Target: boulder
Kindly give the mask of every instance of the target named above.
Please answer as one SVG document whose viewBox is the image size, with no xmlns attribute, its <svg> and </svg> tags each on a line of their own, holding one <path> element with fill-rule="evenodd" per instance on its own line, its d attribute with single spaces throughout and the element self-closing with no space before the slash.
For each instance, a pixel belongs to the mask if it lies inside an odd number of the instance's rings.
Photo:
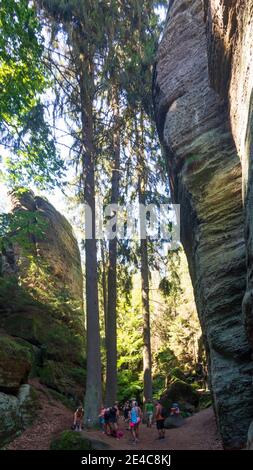
<svg viewBox="0 0 253 470">
<path fill-rule="evenodd" d="M 40 382 L 57 391 L 68 397 L 76 396 L 77 400 L 81 401 L 83 397 L 84 388 L 86 376 L 86 372 L 84 368 L 78 367 L 70 363 L 64 362 L 60 362 L 48 360 L 44 362 L 43 367 L 39 370 Z"/>
<path fill-rule="evenodd" d="M 36 417 L 38 412 L 39 405 L 38 400 L 38 396 L 36 391 L 31 385 L 27 384 L 23 384 L 20 388 L 17 396 L 18 400 L 19 411 L 21 419 L 22 428 L 25 429 L 31 425 Z"/>
<path fill-rule="evenodd" d="M 0 391 L 0 448 L 3 447 L 7 443 L 13 438 L 14 438 L 21 429 L 22 428 L 19 407 L 18 398 L 14 396 L 5 394 Z"/>
<path fill-rule="evenodd" d="M 8 247 L 0 255 L 0 390 L 1 394 L 0 407 L 0 446 L 5 444 L 33 422 L 37 411 L 36 394 L 27 382 L 30 377 L 37 377 L 54 391 L 73 404 L 83 399 L 85 384 L 85 337 L 83 303 L 83 279 L 79 249 L 70 224 L 47 200 L 36 196 L 30 191 L 23 190 L 12 194 L 12 212 L 23 223 L 29 218 L 29 230 L 25 230 L 21 237 L 10 237 Z"/>
<path fill-rule="evenodd" d="M 184 420 L 182 416 L 179 416 L 174 415 L 167 417 L 165 420 L 164 425 L 166 429 L 171 429 L 180 427 L 184 424 Z"/>
<path fill-rule="evenodd" d="M 94 439 L 82 432 L 64 431 L 57 437 L 52 441 L 50 446 L 50 450 L 106 450 L 111 449 L 109 445 L 101 441 Z"/>
<path fill-rule="evenodd" d="M 169 386 L 169 387 L 161 398 L 161 401 L 165 408 L 170 408 L 172 403 L 175 402 L 183 403 L 187 403 L 197 408 L 199 401 L 199 395 L 193 387 L 189 384 L 180 380 L 177 380 Z"/>
<path fill-rule="evenodd" d="M 21 433 L 25 429 L 31 425 L 37 415 L 38 409 L 38 404 L 36 391 L 28 384 L 23 384 L 20 388 L 17 396 L 3 393 L 0 392 L 0 447 L 2 447 Z"/>
<path fill-rule="evenodd" d="M 186 402 L 182 404 L 184 405 L 182 407 L 181 405 L 181 410 L 191 415 L 192 414 L 196 411 L 196 409 L 194 405 L 187 402 Z M 200 399 L 199 400 L 200 402 Z"/>
<path fill-rule="evenodd" d="M 252 183 L 253 179 L 252 164 L 252 93 L 253 57 L 251 53 L 253 42 L 252 0 L 247 2 L 219 0 L 179 0 L 170 2 L 164 34 L 159 47 L 155 68 L 153 92 L 157 127 L 168 171 L 173 202 L 180 204 L 181 240 L 186 252 L 208 360 L 209 377 L 216 416 L 224 448 L 240 448 L 246 445 L 248 428 L 253 415 L 253 402 L 252 385 L 253 363 L 251 356 L 253 332 L 253 293 L 252 259 L 253 248 Z"/>
<path fill-rule="evenodd" d="M 19 385 L 26 382 L 29 374 L 41 377 L 41 381 L 54 389 L 76 401 L 83 399 L 85 378 L 85 337 L 83 303 L 83 279 L 79 249 L 70 224 L 46 199 L 35 196 L 33 192 L 22 190 L 11 194 L 12 213 L 25 221 L 29 214 L 31 228 L 23 234 L 22 238 L 9 239 L 9 249 L 2 254 L 4 260 L 0 275 L 0 324 L 4 337 L 9 338 L 9 342 L 19 350 L 16 356 L 15 365 L 10 363 L 13 354 L 7 354 L 0 363 L 0 386 L 4 379 L 10 390 L 18 389 Z M 11 382 L 10 374 L 17 375 L 15 382 Z M 23 358 L 29 357 L 30 363 Z M 0 338 L 0 351 L 2 350 Z M 12 295 L 8 295 L 11 289 Z"/>
</svg>

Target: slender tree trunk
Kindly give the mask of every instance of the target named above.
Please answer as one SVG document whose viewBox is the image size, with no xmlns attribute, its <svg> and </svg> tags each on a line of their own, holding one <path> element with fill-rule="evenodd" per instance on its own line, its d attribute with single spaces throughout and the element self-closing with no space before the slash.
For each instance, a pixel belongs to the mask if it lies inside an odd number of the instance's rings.
<svg viewBox="0 0 253 470">
<path fill-rule="evenodd" d="M 145 239 L 141 239 L 140 244 L 141 270 L 142 299 L 143 330 L 143 359 L 144 401 L 145 402 L 148 400 L 152 399 L 152 366 L 151 345 L 150 322 L 150 312 L 149 289 L 149 273 L 148 250 L 148 242 L 146 237 Z M 139 183 L 139 203 L 145 206 L 145 196 L 143 180 L 142 176 L 140 176 Z"/>
<path fill-rule="evenodd" d="M 107 406 L 113 405 L 117 397 L 117 239 L 116 237 L 109 241 L 109 256 L 108 279 L 108 304 L 107 311 L 106 334 L 106 360 L 107 364 L 106 371 L 106 396 L 105 401 Z M 112 188 L 111 197 L 111 204 L 118 204 L 119 197 L 120 163 L 120 122 L 119 99 L 117 86 L 113 90 L 113 106 L 114 120 L 113 145 L 114 167 L 113 165 L 111 188 Z"/>
<path fill-rule="evenodd" d="M 147 240 L 141 240 L 141 267 L 142 289 L 142 298 L 143 320 L 143 363 L 144 385 L 144 403 L 148 400 L 152 399 L 152 367 L 151 348 L 150 325 L 150 313 L 149 290 L 149 276 L 148 257 Z"/>
<path fill-rule="evenodd" d="M 80 82 L 81 114 L 82 114 L 82 135 L 83 141 L 82 160 L 84 200 L 86 216 L 85 222 L 86 236 L 85 245 L 86 295 L 87 335 L 87 369 L 85 399 L 85 403 L 84 407 L 85 413 L 84 420 L 86 427 L 91 427 L 97 424 L 99 411 L 101 406 L 102 396 L 101 362 L 100 347 L 100 334 L 99 313 L 98 290 L 97 249 L 97 242 L 95 236 L 95 162 L 96 154 L 93 135 L 93 112 L 91 95 L 84 78 L 88 74 L 82 73 L 83 69 L 81 67 Z M 90 64 L 82 64 L 82 66 L 91 69 Z M 91 219 L 87 216 L 89 213 L 93 216 Z M 86 239 L 89 231 L 90 238 Z M 91 77 L 93 70 L 89 70 Z M 88 221 L 90 225 L 88 228 Z"/>
<path fill-rule="evenodd" d="M 149 289 L 149 271 L 148 248 L 148 241 L 146 236 L 145 239 L 140 240 L 141 271 L 142 295 L 143 330 L 143 378 L 144 382 L 143 386 L 144 390 L 143 394 L 145 403 L 148 400 L 152 399 L 152 362 L 151 345 L 150 322 L 150 312 Z M 140 130 L 136 124 L 136 128 L 138 161 L 138 169 L 139 175 L 138 182 L 139 204 L 145 206 L 146 204 L 146 164 L 144 160 L 144 152 L 145 148 L 144 139 L 144 125 L 142 113 L 140 111 Z M 138 137 L 140 132 L 140 138 Z"/>
<path fill-rule="evenodd" d="M 105 252 L 106 248 L 105 244 L 103 240 L 101 240 L 101 248 L 102 268 L 102 281 L 103 301 L 104 317 L 104 321 L 105 335 L 107 330 L 106 324 L 107 320 L 107 309 L 108 305 L 107 298 L 107 269 Z"/>
</svg>

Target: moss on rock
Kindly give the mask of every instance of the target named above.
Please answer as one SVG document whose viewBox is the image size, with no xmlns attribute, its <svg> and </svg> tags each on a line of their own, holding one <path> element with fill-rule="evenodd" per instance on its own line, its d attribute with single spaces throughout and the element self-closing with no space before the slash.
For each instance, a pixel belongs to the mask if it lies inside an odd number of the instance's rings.
<svg viewBox="0 0 253 470">
<path fill-rule="evenodd" d="M 83 399 L 85 384 L 85 334 L 83 308 L 83 278 L 79 248 L 71 227 L 67 220 L 47 201 L 37 197 L 31 191 L 12 193 L 12 210 L 19 215 L 27 215 L 27 211 L 32 212 L 32 220 L 36 226 L 29 224 L 29 231 L 24 230 L 23 240 L 10 237 L 7 250 L 0 254 L 0 389 L 2 393 L 0 405 L 0 443 L 7 441 L 31 423 L 36 413 L 36 398 L 33 390 L 27 382 L 29 377 L 39 377 L 41 381 L 57 393 L 74 403 Z"/>
<path fill-rule="evenodd" d="M 73 364 L 48 360 L 44 362 L 43 367 L 40 369 L 39 374 L 41 383 L 42 383 L 64 395 L 82 400 L 84 391 L 85 379 L 86 376 L 84 368 L 78 367 L 73 367 Z"/>
<path fill-rule="evenodd" d="M 199 403 L 199 395 L 197 391 L 189 384 L 179 379 L 172 383 L 161 398 L 161 402 L 168 410 L 173 402 L 179 402 L 180 404 L 187 403 L 191 404 L 195 407 L 197 407 Z"/>
<path fill-rule="evenodd" d="M 80 433 L 68 430 L 61 433 L 61 435 L 56 438 L 52 441 L 50 446 L 50 450 L 103 450 L 110 449 L 109 445 L 103 442 L 92 439 L 85 435 L 85 433 Z"/>
<path fill-rule="evenodd" d="M 84 338 L 76 332 L 72 330 L 69 326 L 55 317 L 54 312 L 44 306 L 37 305 L 26 309 L 26 312 L 19 312 L 11 314 L 1 320 L 0 325 L 11 335 L 17 335 L 18 331 L 18 336 L 34 345 L 43 346 L 46 357 L 56 360 L 65 360 L 76 363 L 83 363 L 85 347 L 84 342 Z"/>
<path fill-rule="evenodd" d="M 20 344 L 13 338 L 3 333 L 0 337 L 0 390 L 6 392 L 11 392 L 19 389 L 20 385 L 26 381 L 32 366 L 32 357 L 30 352 L 27 348 Z"/>
</svg>

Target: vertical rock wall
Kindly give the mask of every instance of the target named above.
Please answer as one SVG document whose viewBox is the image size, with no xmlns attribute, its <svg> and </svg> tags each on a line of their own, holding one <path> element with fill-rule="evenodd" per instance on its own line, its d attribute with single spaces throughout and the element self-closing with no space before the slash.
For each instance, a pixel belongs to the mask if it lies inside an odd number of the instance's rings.
<svg viewBox="0 0 253 470">
<path fill-rule="evenodd" d="M 253 363 L 251 359 L 251 351 L 243 323 L 242 302 L 246 287 L 244 220 L 242 193 L 242 165 L 231 123 L 232 108 L 229 104 L 228 97 L 231 68 L 232 47 L 220 50 L 213 42 L 213 17 L 212 2 L 197 0 L 176 0 L 170 3 L 165 31 L 158 51 L 154 82 L 154 98 L 157 126 L 169 173 L 172 196 L 175 202 L 181 204 L 181 236 L 187 255 L 201 324 L 205 338 L 209 362 L 210 378 L 216 414 L 225 448 L 239 448 L 245 444 L 248 428 L 253 415 L 253 390 L 252 385 Z M 232 28 L 230 33 L 226 28 L 226 38 L 233 34 L 234 16 L 229 9 L 223 15 Z M 227 5 L 235 5 L 235 1 L 223 2 Z M 217 37 L 217 44 L 221 44 L 221 38 Z M 221 64 L 215 71 L 215 63 Z M 221 3 L 214 0 L 213 6 Z"/>
<path fill-rule="evenodd" d="M 252 266 L 253 254 L 253 171 L 252 167 L 253 155 L 253 76 L 253 1 L 232 0 L 228 1 L 222 0 L 213 0 L 206 3 L 208 34 L 208 48 L 209 70 L 212 85 L 227 101 L 230 119 L 231 131 L 241 163 L 242 173 L 242 193 L 245 212 L 245 232 L 247 267 L 247 288 L 244 299 L 243 306 L 244 318 L 247 334 L 252 347 L 253 345 L 253 270 Z"/>
</svg>

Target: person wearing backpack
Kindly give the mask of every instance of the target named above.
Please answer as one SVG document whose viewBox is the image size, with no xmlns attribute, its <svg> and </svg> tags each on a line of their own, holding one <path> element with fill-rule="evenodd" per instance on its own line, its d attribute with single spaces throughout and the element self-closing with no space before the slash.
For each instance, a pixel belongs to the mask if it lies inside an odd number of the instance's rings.
<svg viewBox="0 0 253 470">
<path fill-rule="evenodd" d="M 165 429 L 164 424 L 166 416 L 166 412 L 164 408 L 160 402 L 157 402 L 156 407 L 156 411 L 155 415 L 157 428 L 158 432 L 158 440 L 166 438 L 165 437 Z"/>
<path fill-rule="evenodd" d="M 104 414 L 105 433 L 108 435 L 111 435 L 110 418 L 110 408 L 106 408 Z"/>
</svg>

